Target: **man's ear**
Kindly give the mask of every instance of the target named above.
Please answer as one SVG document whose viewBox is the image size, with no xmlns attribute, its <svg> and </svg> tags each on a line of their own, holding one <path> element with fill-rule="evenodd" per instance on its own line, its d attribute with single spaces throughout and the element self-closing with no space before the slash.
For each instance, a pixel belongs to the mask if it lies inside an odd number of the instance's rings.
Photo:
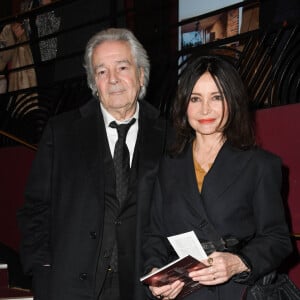
<svg viewBox="0 0 300 300">
<path fill-rule="evenodd" d="M 141 67 L 140 66 L 139 77 L 140 85 L 141 87 L 144 86 L 144 69 Z"/>
</svg>

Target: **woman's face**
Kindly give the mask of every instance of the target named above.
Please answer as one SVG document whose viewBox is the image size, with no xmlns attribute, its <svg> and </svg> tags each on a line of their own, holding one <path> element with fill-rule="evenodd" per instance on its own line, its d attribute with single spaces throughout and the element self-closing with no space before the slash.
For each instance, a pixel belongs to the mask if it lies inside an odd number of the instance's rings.
<svg viewBox="0 0 300 300">
<path fill-rule="evenodd" d="M 197 134 L 206 135 L 211 135 L 218 134 L 223 131 L 223 128 L 228 118 L 228 107 L 224 97 L 223 93 L 219 91 L 217 86 L 214 80 L 209 72 L 205 72 L 198 80 L 195 85 L 192 91 L 187 110 L 187 115 L 188 121 L 191 127 L 195 130 Z"/>
<path fill-rule="evenodd" d="M 46 5 L 51 3 L 53 1 L 51 0 L 41 0 L 40 3 L 40 5 Z"/>
</svg>

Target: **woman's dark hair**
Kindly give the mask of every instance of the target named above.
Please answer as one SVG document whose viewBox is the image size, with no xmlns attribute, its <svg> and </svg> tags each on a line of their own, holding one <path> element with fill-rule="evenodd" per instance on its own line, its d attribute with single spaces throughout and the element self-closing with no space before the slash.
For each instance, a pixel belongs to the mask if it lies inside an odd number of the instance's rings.
<svg viewBox="0 0 300 300">
<path fill-rule="evenodd" d="M 190 58 L 187 63 L 185 68 L 180 77 L 177 93 L 172 109 L 173 124 L 175 129 L 176 139 L 171 151 L 174 156 L 182 152 L 186 145 L 194 139 L 195 135 L 194 129 L 189 125 L 187 117 L 187 110 L 193 88 L 197 81 L 205 72 L 209 72 L 213 78 L 219 90 L 224 94 L 225 100 L 228 106 L 228 120 L 222 129 L 224 137 L 231 145 L 240 149 L 246 149 L 256 144 L 255 141 L 253 126 L 249 110 L 249 103 L 247 94 L 241 78 L 238 72 L 230 61 L 220 56 L 200 56 Z"/>
</svg>

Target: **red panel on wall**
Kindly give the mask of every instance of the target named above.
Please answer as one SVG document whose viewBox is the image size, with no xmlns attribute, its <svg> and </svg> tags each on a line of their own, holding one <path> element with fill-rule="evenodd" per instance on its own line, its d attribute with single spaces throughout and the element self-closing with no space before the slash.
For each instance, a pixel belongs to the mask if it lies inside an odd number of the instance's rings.
<svg viewBox="0 0 300 300">
<path fill-rule="evenodd" d="M 278 155 L 282 158 L 283 166 L 283 180 L 284 184 L 283 193 L 287 206 L 291 230 L 294 234 L 300 234 L 300 104 L 292 104 L 273 108 L 260 110 L 256 111 L 256 131 L 258 143 L 264 148 Z M 300 271 L 299 256 L 296 252 L 293 257 L 289 274 L 293 281 L 300 287 Z M 300 249 L 300 242 L 298 239 L 295 244 L 295 248 Z M 298 263 L 295 265 L 296 259 Z"/>
<path fill-rule="evenodd" d="M 23 203 L 24 199 L 23 193 L 28 175 L 35 153 L 34 151 L 19 145 L 18 147 L 12 147 L 0 148 L 0 189 L 1 193 L 0 202 L 0 241 L 10 247 L 18 251 L 20 237 L 16 219 L 16 211 L 20 208 Z"/>
<path fill-rule="evenodd" d="M 259 110 L 256 113 L 256 119 L 257 137 L 258 143 L 262 145 L 262 147 L 278 155 L 282 158 L 284 169 L 284 182 L 288 184 L 284 189 L 284 194 L 286 194 L 290 212 L 292 216 L 291 221 L 291 230 L 295 233 L 300 233 L 300 162 L 300 104 L 292 104 L 269 109 Z"/>
</svg>

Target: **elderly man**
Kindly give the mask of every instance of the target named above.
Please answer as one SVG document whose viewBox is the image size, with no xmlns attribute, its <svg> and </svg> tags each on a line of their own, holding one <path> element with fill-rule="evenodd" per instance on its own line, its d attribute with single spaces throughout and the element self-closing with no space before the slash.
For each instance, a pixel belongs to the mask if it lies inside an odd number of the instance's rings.
<svg viewBox="0 0 300 300">
<path fill-rule="evenodd" d="M 94 96 L 86 105 L 74 111 L 57 116 L 51 120 L 45 130 L 34 162 L 25 193 L 26 201 L 18 215 L 22 236 L 21 254 L 25 271 L 33 273 L 33 285 L 36 299 L 71 300 L 83 299 L 118 300 L 145 299 L 144 290 L 139 280 L 143 263 L 141 254 L 142 232 L 148 221 L 148 215 L 152 190 L 160 158 L 164 150 L 166 122 L 160 118 L 157 110 L 143 100 L 148 82 L 150 68 L 147 53 L 131 32 L 125 29 L 111 28 L 95 34 L 86 45 L 85 62 L 88 83 Z"/>
</svg>

